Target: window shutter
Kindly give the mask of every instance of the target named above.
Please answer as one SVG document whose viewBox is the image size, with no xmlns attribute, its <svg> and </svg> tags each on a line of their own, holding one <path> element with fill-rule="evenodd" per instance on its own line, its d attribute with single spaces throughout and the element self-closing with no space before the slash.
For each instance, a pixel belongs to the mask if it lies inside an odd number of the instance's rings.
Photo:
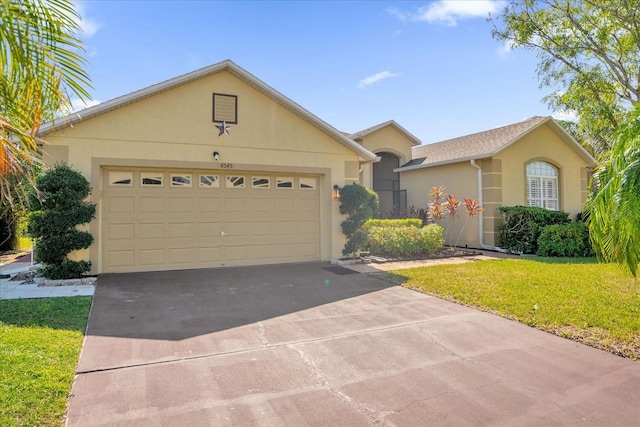
<svg viewBox="0 0 640 427">
<path fill-rule="evenodd" d="M 534 206 L 552 210 L 557 210 L 559 206 L 558 199 L 558 177 L 557 170 L 551 165 L 544 162 L 534 162 L 526 165 L 527 181 L 527 202 L 529 206 Z"/>
<path fill-rule="evenodd" d="M 529 206 L 535 206 L 540 207 L 541 193 L 540 182 L 539 178 L 529 177 L 527 180 L 527 197 Z"/>
</svg>

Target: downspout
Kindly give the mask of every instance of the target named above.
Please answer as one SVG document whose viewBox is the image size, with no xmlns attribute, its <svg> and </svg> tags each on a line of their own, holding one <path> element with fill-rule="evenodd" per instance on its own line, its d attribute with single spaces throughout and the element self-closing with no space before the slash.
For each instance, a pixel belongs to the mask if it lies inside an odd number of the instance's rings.
<svg viewBox="0 0 640 427">
<path fill-rule="evenodd" d="M 482 170 L 480 166 L 475 162 L 475 159 L 470 160 L 470 164 L 477 169 L 478 197 L 478 202 L 481 207 L 483 206 L 483 189 Z M 482 249 L 497 251 L 500 251 L 500 248 L 484 244 L 484 229 L 483 225 L 484 217 L 483 210 L 479 214 L 479 242 Z"/>
</svg>

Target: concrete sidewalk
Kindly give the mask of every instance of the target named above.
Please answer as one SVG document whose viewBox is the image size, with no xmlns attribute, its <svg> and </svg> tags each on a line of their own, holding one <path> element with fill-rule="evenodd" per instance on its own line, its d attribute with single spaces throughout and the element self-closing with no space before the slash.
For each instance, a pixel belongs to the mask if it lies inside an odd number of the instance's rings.
<svg viewBox="0 0 640 427">
<path fill-rule="evenodd" d="M 0 276 L 11 276 L 8 278 L 0 278 L 0 300 L 17 299 L 42 298 L 80 296 L 90 296 L 94 294 L 95 285 L 79 285 L 45 286 L 26 283 L 22 281 L 10 280 L 18 274 L 28 272 L 33 266 L 29 254 L 11 259 L 9 263 L 0 266 Z"/>
</svg>

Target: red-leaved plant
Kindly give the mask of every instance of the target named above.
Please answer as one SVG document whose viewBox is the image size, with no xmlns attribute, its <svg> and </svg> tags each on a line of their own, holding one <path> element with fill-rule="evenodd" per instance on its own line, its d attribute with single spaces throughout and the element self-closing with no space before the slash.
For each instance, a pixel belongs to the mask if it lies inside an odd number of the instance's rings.
<svg viewBox="0 0 640 427">
<path fill-rule="evenodd" d="M 458 212 L 461 202 L 456 198 L 455 194 L 450 194 L 444 197 L 444 186 L 432 187 L 429 194 L 433 198 L 429 204 L 429 218 L 434 221 L 439 221 L 443 219 L 444 214 L 448 214 L 449 221 L 451 222 L 459 217 Z M 459 239 L 466 224 L 471 217 L 479 215 L 485 209 L 480 206 L 478 201 L 465 197 L 462 205 L 465 207 L 467 216 L 465 222 L 461 228 L 453 248 L 454 251 L 457 246 Z"/>
</svg>

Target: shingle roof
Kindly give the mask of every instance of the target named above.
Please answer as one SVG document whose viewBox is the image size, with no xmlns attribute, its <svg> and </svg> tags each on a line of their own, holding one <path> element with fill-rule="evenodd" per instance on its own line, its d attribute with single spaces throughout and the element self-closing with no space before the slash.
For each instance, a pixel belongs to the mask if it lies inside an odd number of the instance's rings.
<svg viewBox="0 0 640 427">
<path fill-rule="evenodd" d="M 363 138 L 370 134 L 375 132 L 387 126 L 391 126 L 394 128 L 412 142 L 412 145 L 420 145 L 421 141 L 416 137 L 401 126 L 393 120 L 389 120 L 389 121 L 378 124 L 352 134 L 346 134 L 348 138 L 355 140 Z"/>
<path fill-rule="evenodd" d="M 563 132 L 560 126 L 555 123 L 551 117 L 536 116 L 521 122 L 440 142 L 414 147 L 412 151 L 412 160 L 403 165 L 399 169 L 426 167 L 437 164 L 444 164 L 490 157 L 502 150 L 535 128 L 547 122 L 554 125 L 556 131 Z M 568 142 L 573 144 L 575 150 L 579 151 L 582 156 L 586 155 L 587 160 L 594 161 L 589 154 L 566 134 Z"/>
</svg>

